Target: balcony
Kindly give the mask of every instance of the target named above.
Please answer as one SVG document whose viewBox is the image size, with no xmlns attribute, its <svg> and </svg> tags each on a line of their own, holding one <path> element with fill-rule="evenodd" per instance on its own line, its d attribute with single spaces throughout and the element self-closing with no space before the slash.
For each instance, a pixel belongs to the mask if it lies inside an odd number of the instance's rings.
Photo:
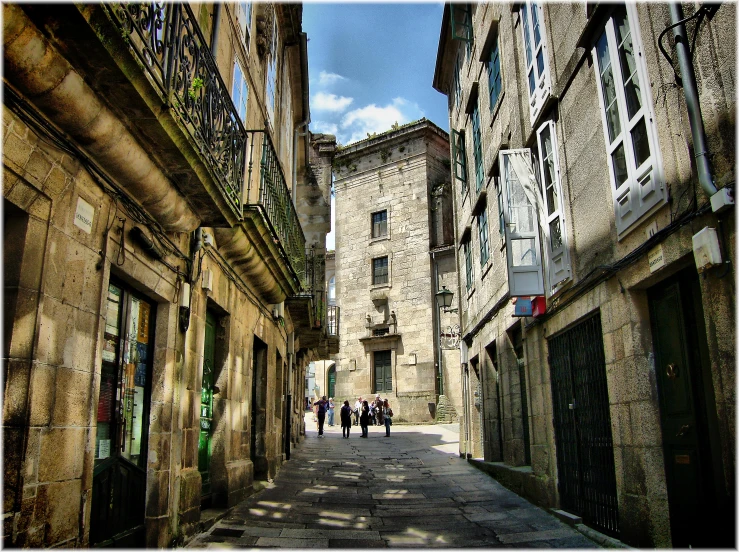
<svg viewBox="0 0 739 552">
<path fill-rule="evenodd" d="M 179 166 L 174 166 L 177 182 L 198 213 L 204 213 L 203 225 L 229 226 L 241 218 L 247 135 L 197 20 L 188 4 L 154 2 L 139 3 L 102 4 L 102 8 L 115 28 L 128 50 L 136 64 L 158 95 L 160 102 L 169 108 L 166 113 L 158 113 L 157 120 L 184 155 L 191 171 Z M 141 91 L 140 75 L 131 72 L 130 60 L 112 52 L 124 72 L 132 76 L 133 85 Z M 206 184 L 207 197 L 197 186 L 197 179 Z M 175 161 L 167 152 L 162 154 L 167 165 Z M 176 133 L 183 130 L 187 137 L 187 145 Z M 143 127 L 142 132 L 151 136 L 151 128 Z M 208 190 L 208 184 L 215 184 L 215 189 Z M 110 40 L 108 47 L 115 46 L 115 41 Z M 216 211 L 227 212 L 218 216 Z"/>
<path fill-rule="evenodd" d="M 301 289 L 299 293 L 286 299 L 286 306 L 289 310 L 295 326 L 300 328 L 300 347 L 317 348 L 322 358 L 327 358 L 331 355 L 338 353 L 338 306 L 328 305 L 325 299 L 325 254 L 316 252 L 312 247 L 305 253 L 305 268 L 301 282 Z"/>
<path fill-rule="evenodd" d="M 242 275 L 254 282 L 267 301 L 278 302 L 298 291 L 300 279 L 305 269 L 305 240 L 272 139 L 266 130 L 245 130 L 194 14 L 188 4 L 155 2 L 142 4 L 109 4 L 105 9 L 148 80 L 154 87 L 179 129 L 183 130 L 197 157 L 194 163 L 197 175 L 215 183 L 218 190 L 217 207 L 228 210 L 224 224 L 211 221 L 219 246 L 223 245 L 228 258 Z M 194 202 L 202 203 L 197 196 L 187 195 Z"/>
</svg>

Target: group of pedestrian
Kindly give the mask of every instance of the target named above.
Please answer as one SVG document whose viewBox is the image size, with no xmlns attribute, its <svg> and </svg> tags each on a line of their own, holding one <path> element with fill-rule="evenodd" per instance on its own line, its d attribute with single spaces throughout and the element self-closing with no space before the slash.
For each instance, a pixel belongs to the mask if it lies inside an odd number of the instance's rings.
<svg viewBox="0 0 739 552">
<path fill-rule="evenodd" d="M 368 438 L 368 425 L 385 425 L 386 437 L 390 437 L 390 426 L 392 422 L 393 413 L 389 403 L 388 399 L 382 399 L 378 393 L 374 401 L 370 402 L 359 397 L 355 403 L 352 413 L 354 417 L 354 425 L 359 425 L 362 432 L 361 438 Z M 347 416 L 346 422 L 348 425 L 346 433 L 348 437 L 349 428 L 352 422 L 351 416 Z M 345 406 L 348 407 L 348 401 L 345 401 Z"/>
<path fill-rule="evenodd" d="M 343 438 L 349 438 L 352 425 L 359 425 L 363 434 L 359 437 L 368 438 L 368 425 L 384 425 L 386 433 L 384 437 L 389 437 L 393 414 L 388 399 L 382 399 L 378 393 L 371 403 L 359 396 L 352 410 L 348 400 L 345 400 L 340 410 L 340 419 Z M 317 423 L 318 437 L 323 438 L 325 420 L 327 413 L 329 426 L 334 426 L 335 403 L 332 397 L 327 400 L 325 395 L 313 403 L 314 411 L 314 419 Z"/>
</svg>

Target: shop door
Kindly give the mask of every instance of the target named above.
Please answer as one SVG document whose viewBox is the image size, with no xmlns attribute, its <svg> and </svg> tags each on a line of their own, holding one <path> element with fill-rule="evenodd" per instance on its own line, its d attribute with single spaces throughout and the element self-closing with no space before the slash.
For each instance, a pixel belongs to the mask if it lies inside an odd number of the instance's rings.
<svg viewBox="0 0 739 552">
<path fill-rule="evenodd" d="M 549 359 L 552 383 L 553 408 L 560 501 L 562 509 L 581 516 L 584 522 L 600 531 L 617 537 L 619 533 L 618 509 L 610 416 L 601 324 L 599 312 L 565 332 L 549 340 Z"/>
<path fill-rule="evenodd" d="M 374 353 L 375 392 L 377 393 L 393 391 L 392 390 L 391 351 L 378 351 Z"/>
<path fill-rule="evenodd" d="M 146 490 L 146 471 L 154 332 L 153 324 L 155 305 L 121 285 L 111 281 L 108 291 L 100 389 L 98 405 L 90 530 L 90 544 L 98 546 L 135 547 L 145 545 L 144 519 Z"/>
<path fill-rule="evenodd" d="M 201 502 L 202 507 L 209 507 L 211 498 L 211 474 L 210 474 L 212 425 L 214 380 L 216 317 L 209 310 L 206 314 L 206 320 L 203 367 L 203 373 L 201 389 L 200 424 L 200 430 L 198 454 L 198 468 L 202 479 Z"/>
<path fill-rule="evenodd" d="M 649 301 L 661 419 L 663 446 L 673 548 L 704 547 L 731 548 L 735 547 L 733 504 L 721 491 L 723 470 L 721 466 L 713 389 L 709 367 L 700 287 L 696 270 L 686 270 L 649 290 Z"/>
</svg>

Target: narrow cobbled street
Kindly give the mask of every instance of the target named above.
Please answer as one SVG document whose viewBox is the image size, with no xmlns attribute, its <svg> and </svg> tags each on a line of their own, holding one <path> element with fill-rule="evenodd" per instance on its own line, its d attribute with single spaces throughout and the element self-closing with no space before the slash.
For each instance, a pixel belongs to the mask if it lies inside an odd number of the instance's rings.
<svg viewBox="0 0 739 552">
<path fill-rule="evenodd" d="M 340 426 L 326 427 L 325 438 L 318 439 L 315 424 L 306 416 L 306 439 L 293 450 L 291 460 L 283 465 L 275 480 L 240 504 L 208 531 L 191 540 L 188 547 L 370 548 L 439 547 L 594 548 L 598 545 L 544 510 L 529 503 L 461 459 L 458 453 L 458 428 L 453 425 L 393 425 L 391 438 L 384 438 L 384 428 L 370 426 L 369 439 L 361 439 L 359 427 L 353 427 L 350 439 L 342 439 Z"/>
</svg>

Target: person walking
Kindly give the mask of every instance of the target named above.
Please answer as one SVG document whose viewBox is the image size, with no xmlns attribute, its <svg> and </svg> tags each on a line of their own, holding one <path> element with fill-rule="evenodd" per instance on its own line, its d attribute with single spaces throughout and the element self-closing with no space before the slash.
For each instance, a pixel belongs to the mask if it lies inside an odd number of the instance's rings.
<svg viewBox="0 0 739 552">
<path fill-rule="evenodd" d="M 328 403 L 328 425 L 332 427 L 334 426 L 335 410 L 334 398 L 330 397 Z"/>
<path fill-rule="evenodd" d="M 362 406 L 362 398 L 360 395 L 354 405 L 354 424 L 355 426 L 359 424 L 359 420 Z"/>
<path fill-rule="evenodd" d="M 370 409 L 367 401 L 363 401 L 361 408 L 360 421 L 360 425 L 362 433 L 361 437 L 366 438 L 368 437 L 368 428 L 370 415 L 369 414 Z"/>
<path fill-rule="evenodd" d="M 317 411 L 318 429 L 318 437 L 323 439 L 323 432 L 325 420 L 326 415 L 327 405 L 326 397 L 324 395 L 316 404 Z"/>
<path fill-rule="evenodd" d="M 340 410 L 340 418 L 342 430 L 342 437 L 348 439 L 349 437 L 352 424 L 352 410 L 349 404 L 349 400 L 345 400 L 343 405 Z"/>
<path fill-rule="evenodd" d="M 386 433 L 385 437 L 390 437 L 390 426 L 392 423 L 393 412 L 387 399 L 384 399 L 383 404 L 382 411 Z"/>
</svg>

